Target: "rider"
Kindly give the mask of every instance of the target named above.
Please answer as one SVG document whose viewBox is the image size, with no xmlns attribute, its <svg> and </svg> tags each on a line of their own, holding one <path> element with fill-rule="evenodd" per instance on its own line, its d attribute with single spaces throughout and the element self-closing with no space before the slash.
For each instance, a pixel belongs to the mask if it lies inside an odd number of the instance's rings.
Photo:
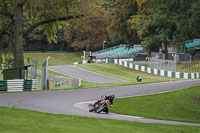
<svg viewBox="0 0 200 133">
<path fill-rule="evenodd" d="M 136 78 L 137 82 L 141 82 L 142 80 L 142 78 L 140 74 L 138 74 Z"/>
<path fill-rule="evenodd" d="M 102 111 L 106 113 L 110 113 L 109 112 L 107 105 L 108 106 L 109 103 L 111 108 L 115 97 L 115 95 L 111 95 L 107 96 L 103 95 L 104 96 L 100 96 L 103 98 L 95 102 L 89 110 L 89 112 L 94 112 L 92 111 L 99 113 Z"/>
<path fill-rule="evenodd" d="M 110 101 L 110 106 L 111 108 L 115 97 L 115 95 L 108 95 L 110 96 L 104 96 L 106 97 L 103 99 L 108 100 Z M 107 105 L 103 111 L 106 113 L 110 113 L 109 112 Z"/>
</svg>

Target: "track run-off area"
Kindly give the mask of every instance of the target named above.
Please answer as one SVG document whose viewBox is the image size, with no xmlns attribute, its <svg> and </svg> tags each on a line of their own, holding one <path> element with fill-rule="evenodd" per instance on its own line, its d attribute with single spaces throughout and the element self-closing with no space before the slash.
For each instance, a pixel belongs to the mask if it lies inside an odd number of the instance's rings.
<svg viewBox="0 0 200 133">
<path fill-rule="evenodd" d="M 147 123 L 161 123 L 166 124 L 183 125 L 200 126 L 200 124 L 180 122 L 160 120 L 148 119 L 140 117 L 114 114 L 113 113 L 105 114 L 90 113 L 88 110 L 88 104 L 99 99 L 101 95 L 108 95 L 113 94 L 117 97 L 115 98 L 131 97 L 147 95 L 162 93 L 177 90 L 194 86 L 200 86 L 200 80 L 185 80 L 181 81 L 167 82 L 136 85 L 123 86 L 109 87 L 98 88 L 84 89 L 71 90 L 49 91 L 28 92 L 16 93 L 4 93 L 0 94 L 0 106 L 3 106 L 17 108 L 32 110 L 56 114 L 60 114 L 73 115 L 89 117 L 102 118 L 121 120 L 132 121 Z"/>
</svg>

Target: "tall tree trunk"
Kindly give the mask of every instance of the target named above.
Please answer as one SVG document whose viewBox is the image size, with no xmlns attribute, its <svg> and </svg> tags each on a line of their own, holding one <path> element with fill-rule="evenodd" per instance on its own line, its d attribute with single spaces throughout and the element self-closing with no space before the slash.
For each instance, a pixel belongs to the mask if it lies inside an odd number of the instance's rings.
<svg viewBox="0 0 200 133">
<path fill-rule="evenodd" d="M 13 0 L 14 4 L 14 67 L 24 66 L 24 56 L 23 41 L 22 24 L 22 6 L 20 2 L 20 0 Z"/>
<path fill-rule="evenodd" d="M 149 44 L 147 47 L 147 57 L 151 57 L 151 46 Z"/>
<path fill-rule="evenodd" d="M 90 47 L 89 43 L 87 43 L 86 48 L 86 52 L 90 51 L 89 50 L 89 46 Z"/>
<path fill-rule="evenodd" d="M 167 60 L 168 58 L 168 52 L 167 47 L 167 43 L 164 39 L 164 41 L 162 41 L 162 45 L 163 53 L 162 51 L 163 55 L 163 59 Z"/>
<path fill-rule="evenodd" d="M 175 50 L 174 61 L 177 63 L 179 63 L 179 49 L 178 44 L 175 44 Z"/>
</svg>

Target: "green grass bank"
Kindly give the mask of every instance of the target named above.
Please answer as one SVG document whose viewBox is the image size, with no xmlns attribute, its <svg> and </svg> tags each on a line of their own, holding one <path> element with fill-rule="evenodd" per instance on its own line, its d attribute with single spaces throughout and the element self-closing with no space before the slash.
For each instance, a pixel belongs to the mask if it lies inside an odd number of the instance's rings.
<svg viewBox="0 0 200 133">
<path fill-rule="evenodd" d="M 200 132 L 200 127 L 186 126 L 169 125 L 159 124 L 148 124 L 133 122 L 115 120 L 103 119 L 91 118 L 74 116 L 62 115 L 51 114 L 25 110 L 19 109 L 14 108 L 0 107 L 0 132 L 3 133 L 100 133 L 104 132 L 115 133 L 196 133 Z"/>
<path fill-rule="evenodd" d="M 115 113 L 124 114 L 135 116 L 141 116 L 147 118 L 160 119 L 167 120 L 180 121 L 187 122 L 200 123 L 200 86 L 196 87 L 194 87 L 166 93 L 147 96 L 143 96 L 128 98 L 124 98 L 116 99 L 113 108 L 110 110 Z"/>
<path fill-rule="evenodd" d="M 99 86 L 104 87 L 105 85 L 110 86 L 119 86 L 126 85 L 141 84 L 157 82 L 161 82 L 172 81 L 178 80 L 178 79 L 163 77 L 150 74 L 143 72 L 138 71 L 127 68 L 124 67 L 119 65 L 113 64 L 86 64 L 82 65 L 77 65 L 78 67 L 91 71 L 105 75 L 112 77 L 117 78 L 128 81 L 126 82 L 117 83 L 111 84 L 95 84 L 86 82 L 85 84 L 83 81 L 83 87 L 86 86 L 94 86 L 92 87 Z M 136 76 L 140 73 L 142 76 L 143 81 L 141 82 L 137 82 L 136 80 Z"/>
</svg>

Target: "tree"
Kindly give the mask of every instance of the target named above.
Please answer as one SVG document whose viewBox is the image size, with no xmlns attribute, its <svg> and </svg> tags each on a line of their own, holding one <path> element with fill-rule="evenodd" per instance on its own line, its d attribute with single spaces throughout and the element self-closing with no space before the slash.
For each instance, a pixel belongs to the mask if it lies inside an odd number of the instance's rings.
<svg viewBox="0 0 200 133">
<path fill-rule="evenodd" d="M 166 4 L 168 1 L 152 0 L 147 1 L 145 0 L 137 0 L 138 10 L 138 14 L 132 16 L 132 17 L 129 21 L 133 30 L 136 30 L 138 35 L 141 40 L 141 43 L 144 45 L 153 45 L 158 43 L 162 43 L 164 59 L 168 59 L 167 44 L 169 40 L 169 36 L 171 27 L 172 27 L 173 23 L 169 17 L 168 11 L 166 5 Z"/>
<path fill-rule="evenodd" d="M 137 0 L 138 10 L 138 14 L 132 16 L 132 17 L 129 21 L 132 29 L 137 31 L 137 33 L 142 42 L 142 44 L 147 45 L 151 44 L 162 43 L 164 58 L 167 59 L 167 45 L 171 43 L 175 45 L 176 50 L 176 61 L 178 58 L 178 44 L 181 42 L 190 38 L 198 37 L 199 35 L 199 26 L 198 24 L 200 20 L 199 13 L 200 2 L 197 0 L 188 1 L 186 0 L 178 0 L 174 1 L 166 0 L 165 1 L 161 0 Z"/>
<path fill-rule="evenodd" d="M 66 39 L 71 45 L 75 50 L 84 50 L 88 51 L 91 50 L 102 49 L 102 44 L 104 40 L 107 40 L 108 35 L 106 29 L 108 25 L 108 19 L 105 13 L 99 12 L 101 11 L 95 11 L 97 12 L 89 13 L 83 18 L 75 19 L 76 20 L 71 20 L 67 26 L 66 25 L 65 33 L 65 37 Z"/>
<path fill-rule="evenodd" d="M 108 29 L 109 29 L 110 33 L 115 33 L 122 39 L 127 43 L 131 43 L 129 44 L 135 43 L 139 43 L 140 39 L 139 41 L 136 30 L 132 29 L 131 28 L 129 22 L 130 17 L 137 14 L 137 11 L 138 9 L 136 0 L 115 0 L 115 4 L 114 5 L 112 21 Z"/>
<path fill-rule="evenodd" d="M 176 23 L 176 27 L 171 38 L 172 41 L 171 41 L 175 46 L 175 61 L 178 62 L 179 62 L 179 58 L 178 54 L 180 45 L 185 45 L 185 41 L 200 37 L 200 24 L 199 26 L 200 20 L 200 1 L 196 0 L 186 1 L 187 0 L 182 1 L 180 0 L 173 3 L 171 0 L 171 7 L 175 7 L 173 9 L 173 13 L 174 19 Z"/>
<path fill-rule="evenodd" d="M 29 33 L 33 30 L 37 28 L 39 29 L 43 29 L 45 34 L 50 42 L 52 41 L 56 42 L 56 34 L 58 30 L 62 28 L 65 24 L 65 21 L 79 17 L 83 16 L 83 12 L 86 10 L 87 4 L 90 0 L 0 0 L 0 17 L 3 19 L 0 19 L 0 37 L 5 36 L 9 36 L 10 39 L 13 44 L 14 48 L 13 52 L 14 54 L 14 66 L 16 67 L 25 65 L 24 64 L 24 58 L 23 51 L 24 53 L 23 44 L 23 38 L 29 35 Z"/>
</svg>

